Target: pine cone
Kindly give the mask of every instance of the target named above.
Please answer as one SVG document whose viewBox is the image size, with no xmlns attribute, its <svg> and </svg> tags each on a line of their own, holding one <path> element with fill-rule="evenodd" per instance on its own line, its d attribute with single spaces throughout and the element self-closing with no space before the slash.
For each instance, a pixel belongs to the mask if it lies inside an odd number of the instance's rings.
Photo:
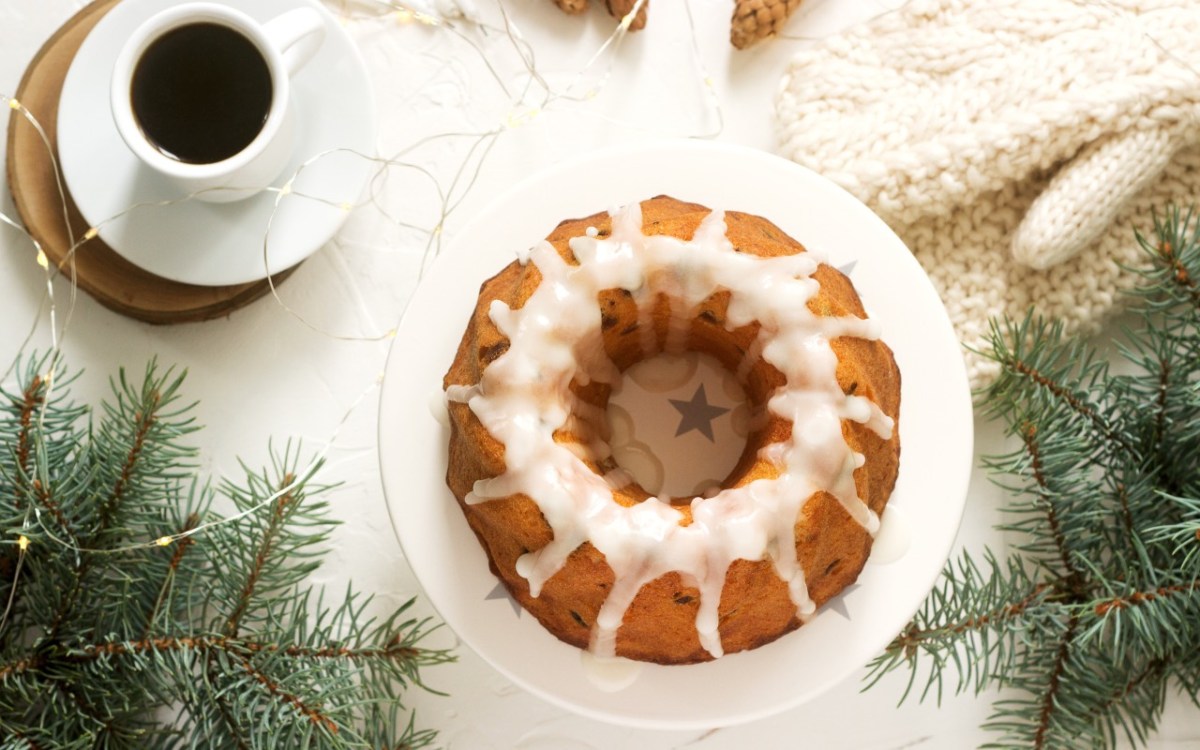
<svg viewBox="0 0 1200 750">
<path fill-rule="evenodd" d="M 778 33 L 784 23 L 800 4 L 802 0 L 737 0 L 731 22 L 731 42 L 737 49 L 744 49 L 764 38 Z M 604 0 L 608 10 L 613 17 L 621 19 L 633 9 L 637 0 Z M 578 14 L 586 9 L 588 0 L 553 0 L 560 9 L 571 14 Z M 630 30 L 641 30 L 646 24 L 648 1 L 643 4 L 629 26 Z"/>
<path fill-rule="evenodd" d="M 737 0 L 731 22 L 731 43 L 735 48 L 744 49 L 764 38 L 778 33 L 789 16 L 800 4 L 802 0 Z"/>
<path fill-rule="evenodd" d="M 631 11 L 636 3 L 636 0 L 606 0 L 607 9 L 614 18 L 621 19 Z M 649 2 L 647 0 L 639 9 L 629 26 L 630 30 L 641 30 L 646 24 L 646 13 Z"/>
<path fill-rule="evenodd" d="M 621 19 L 632 10 L 637 0 L 605 0 L 608 11 L 614 18 Z M 552 0 L 560 9 L 569 14 L 578 14 L 583 12 L 588 4 L 588 0 Z M 632 30 L 641 30 L 646 24 L 646 11 L 649 4 L 648 0 L 642 6 L 628 27 Z"/>
<path fill-rule="evenodd" d="M 569 14 L 578 14 L 583 12 L 587 6 L 588 0 L 553 0 L 560 9 Z"/>
</svg>

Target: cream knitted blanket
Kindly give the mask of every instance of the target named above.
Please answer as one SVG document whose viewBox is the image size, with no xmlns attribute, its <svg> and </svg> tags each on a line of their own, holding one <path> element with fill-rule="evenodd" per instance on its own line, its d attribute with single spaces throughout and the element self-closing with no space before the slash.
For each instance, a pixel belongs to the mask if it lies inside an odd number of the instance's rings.
<svg viewBox="0 0 1200 750">
<path fill-rule="evenodd" d="M 881 215 L 913 251 L 940 292 L 963 344 L 973 385 L 983 385 L 995 374 L 994 365 L 968 350 L 983 345 L 991 317 L 1003 315 L 1021 319 L 1030 308 L 1075 330 L 1095 331 L 1138 278 L 1121 267 L 1145 263 L 1133 232 L 1148 232 L 1152 210 L 1173 202 L 1187 206 L 1200 199 L 1200 18 L 1198 0 L 914 0 L 900 9 L 799 53 L 784 75 L 776 105 L 782 153 L 840 183 Z"/>
</svg>

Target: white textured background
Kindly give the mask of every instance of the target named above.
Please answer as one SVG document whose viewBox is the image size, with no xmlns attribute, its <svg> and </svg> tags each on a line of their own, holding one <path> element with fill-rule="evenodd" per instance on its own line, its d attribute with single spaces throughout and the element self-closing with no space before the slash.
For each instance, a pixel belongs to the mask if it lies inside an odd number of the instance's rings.
<svg viewBox="0 0 1200 750">
<path fill-rule="evenodd" d="M 521 103 L 503 92 L 496 80 L 518 93 L 526 79 L 510 40 L 494 33 L 466 42 L 444 30 L 370 17 L 371 5 L 327 0 L 359 44 L 371 72 L 380 114 L 380 153 L 424 166 L 447 188 L 478 137 L 454 137 L 422 142 L 430 134 L 490 131 L 511 117 L 536 113 L 528 123 L 498 135 L 476 179 L 444 226 L 446 235 L 500 189 L 567 154 L 633 140 L 697 135 L 772 150 L 771 99 L 785 60 L 802 43 L 895 6 L 900 0 L 809 0 L 788 26 L 789 36 L 737 53 L 727 43 L 731 0 L 691 0 L 694 36 L 684 2 L 654 0 L 648 30 L 628 38 L 614 56 L 611 77 L 580 72 L 614 27 L 602 11 L 569 19 L 544 0 L 510 0 L 504 5 L 535 53 L 536 69 L 555 91 L 599 89 L 589 102 L 545 101 L 537 89 Z M 392 328 L 418 279 L 427 234 L 400 225 L 434 228 L 441 216 L 429 181 L 399 167 L 389 169 L 378 209 L 357 211 L 338 240 L 308 260 L 280 289 L 294 316 L 268 298 L 219 321 L 157 328 L 120 317 L 81 295 L 62 343 L 70 366 L 87 370 L 75 391 L 79 400 L 95 400 L 119 365 L 139 371 L 153 355 L 190 371 L 185 395 L 200 400 L 202 467 L 213 475 L 236 474 L 238 456 L 257 466 L 266 460 L 268 438 L 301 437 L 312 451 L 322 450 L 349 409 L 349 419 L 332 444 L 324 479 L 344 483 L 330 498 L 343 525 L 319 581 L 340 589 L 348 578 L 389 606 L 420 594 L 389 526 L 377 470 L 375 381 L 384 366 L 388 342 L 366 341 Z M 575 717 L 522 692 L 465 649 L 458 649 L 459 662 L 426 671 L 424 679 L 449 697 L 409 691 L 420 725 L 441 731 L 441 746 L 458 749 L 597 750 L 616 748 L 731 750 L 746 748 L 967 748 L 989 739 L 976 728 L 988 716 L 991 697 L 948 697 L 942 705 L 896 704 L 907 676 L 898 673 L 864 695 L 857 676 L 807 705 L 755 724 L 700 732 L 655 732 L 625 729 Z M 30 248 L 11 231 L 0 229 L 0 366 L 7 366 L 35 319 L 45 285 Z M 26 64 L 47 36 L 83 3 L 67 0 L 0 0 L 0 92 L 12 94 Z M 1004 542 L 991 528 L 1001 496 L 977 470 L 958 543 L 975 550 Z M 1200 748 L 1200 714 L 1176 697 L 1151 748 Z M 975 435 L 978 453 L 996 452 L 1001 444 L 996 428 L 980 424 Z M 495 0 L 477 0 L 486 19 L 497 19 Z M 50 340 L 44 320 L 33 342 L 43 350 Z M 0 210 L 13 215 L 7 189 L 0 196 Z M 452 646 L 453 635 L 443 628 L 435 641 Z M 55 295 L 64 303 L 69 287 L 58 281 Z M 318 334 L 306 322 L 338 336 Z"/>
</svg>

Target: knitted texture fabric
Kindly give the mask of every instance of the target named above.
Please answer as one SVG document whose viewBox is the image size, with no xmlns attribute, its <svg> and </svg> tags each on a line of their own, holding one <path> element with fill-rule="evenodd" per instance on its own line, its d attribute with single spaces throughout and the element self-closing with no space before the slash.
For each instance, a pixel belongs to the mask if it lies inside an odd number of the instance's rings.
<svg viewBox="0 0 1200 750">
<path fill-rule="evenodd" d="M 1094 332 L 1137 279 L 1126 268 L 1144 262 L 1134 231 L 1148 231 L 1152 212 L 1173 203 L 1189 207 L 1200 194 L 1200 2 L 1185 0 L 914 0 L 897 10 L 800 52 L 786 70 L 776 102 L 781 153 L 835 180 L 874 209 L 905 240 L 937 287 L 964 345 L 972 385 L 983 386 L 995 373 L 994 366 L 971 350 L 983 347 L 992 317 L 1023 318 L 1029 309 L 1084 332 Z"/>
</svg>

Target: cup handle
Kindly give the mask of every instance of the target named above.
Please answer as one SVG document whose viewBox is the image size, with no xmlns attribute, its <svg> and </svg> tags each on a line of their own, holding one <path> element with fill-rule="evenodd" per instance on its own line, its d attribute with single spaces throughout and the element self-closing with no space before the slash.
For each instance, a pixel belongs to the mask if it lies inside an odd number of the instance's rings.
<svg viewBox="0 0 1200 750">
<path fill-rule="evenodd" d="M 326 32 L 324 18 L 313 8 L 298 8 L 282 14 L 263 25 L 264 31 L 270 42 L 282 57 L 289 75 L 293 75 L 305 65 L 315 54 L 321 46 Z"/>
</svg>

